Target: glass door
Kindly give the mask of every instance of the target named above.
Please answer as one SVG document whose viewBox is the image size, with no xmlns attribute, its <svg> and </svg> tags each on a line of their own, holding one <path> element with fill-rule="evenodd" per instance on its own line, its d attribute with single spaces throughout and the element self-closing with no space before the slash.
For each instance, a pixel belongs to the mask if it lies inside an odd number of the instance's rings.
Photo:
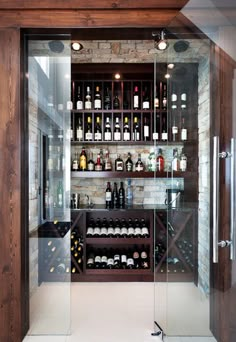
<svg viewBox="0 0 236 342">
<path fill-rule="evenodd" d="M 70 112 L 71 78 L 71 49 L 70 36 L 46 36 L 26 35 L 25 40 L 25 67 L 27 78 L 25 86 L 25 96 L 26 112 L 28 116 L 28 131 L 29 141 L 28 145 L 29 165 L 29 277 L 30 303 L 30 324 L 29 335 L 66 335 L 70 333 L 70 280 L 71 276 L 70 237 L 71 224 L 70 215 L 70 142 L 71 116 Z"/>
<path fill-rule="evenodd" d="M 204 341 L 204 337 L 209 337 L 211 341 L 228 342 L 235 341 L 235 318 L 236 314 L 235 305 L 236 292 L 235 283 L 235 182 L 235 100 L 235 54 L 233 40 L 235 29 L 234 4 L 230 2 L 211 1 L 201 2 L 189 1 L 178 16 L 165 30 L 169 45 L 165 51 L 157 51 L 155 63 L 156 74 L 154 78 L 158 79 L 159 63 L 165 63 L 166 80 L 167 96 L 166 118 L 168 138 L 163 142 L 160 138 L 159 143 L 165 152 L 165 208 L 156 209 L 155 222 L 155 320 L 167 336 L 175 337 L 180 336 L 186 341 L 192 336 L 198 336 L 198 341 Z M 178 28 L 180 22 L 185 24 L 184 33 Z M 157 172 L 156 183 L 160 182 Z M 162 125 L 159 131 L 164 131 Z"/>
</svg>

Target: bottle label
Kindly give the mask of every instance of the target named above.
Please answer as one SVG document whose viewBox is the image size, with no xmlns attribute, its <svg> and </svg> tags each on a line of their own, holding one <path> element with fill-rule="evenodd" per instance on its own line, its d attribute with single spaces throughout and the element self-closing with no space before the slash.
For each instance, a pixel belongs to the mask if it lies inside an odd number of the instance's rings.
<svg viewBox="0 0 236 342">
<path fill-rule="evenodd" d="M 77 140 L 82 140 L 83 138 L 83 133 L 82 129 L 77 129 Z"/>
<path fill-rule="evenodd" d="M 90 265 L 94 264 L 94 259 L 93 258 L 89 258 L 87 261 L 87 265 L 89 265 L 92 264 Z"/>
<path fill-rule="evenodd" d="M 107 235 L 108 232 L 106 227 L 102 227 L 101 230 L 101 235 Z"/>
<path fill-rule="evenodd" d="M 162 134 L 162 140 L 168 140 L 168 133 L 164 132 Z"/>
<path fill-rule="evenodd" d="M 121 255 L 121 262 L 123 263 L 127 263 L 127 256 L 125 255 Z"/>
<path fill-rule="evenodd" d="M 187 160 L 185 159 L 181 159 L 180 162 L 180 170 L 182 171 L 186 171 L 187 167 Z"/>
<path fill-rule="evenodd" d="M 130 133 L 128 132 L 124 132 L 124 141 L 129 141 L 130 139 Z"/>
<path fill-rule="evenodd" d="M 143 171 L 143 166 L 140 164 L 139 163 L 136 167 L 136 171 Z"/>
<path fill-rule="evenodd" d="M 128 230 L 128 235 L 134 235 L 134 228 L 133 227 L 129 227 Z"/>
<path fill-rule="evenodd" d="M 139 141 L 140 139 L 140 133 L 138 131 L 134 131 L 136 132 L 133 132 L 133 140 L 135 141 Z"/>
<path fill-rule="evenodd" d="M 146 251 L 142 251 L 141 253 L 141 257 L 142 259 L 146 259 L 147 258 L 147 254 Z"/>
<path fill-rule="evenodd" d="M 139 253 L 136 251 L 134 251 L 133 256 L 134 259 L 138 259 L 139 257 Z"/>
<path fill-rule="evenodd" d="M 153 140 L 158 140 L 159 138 L 159 134 L 156 132 L 154 132 L 153 135 Z"/>
<path fill-rule="evenodd" d="M 97 109 L 101 109 L 101 99 L 95 99 L 94 104 L 94 108 Z"/>
<path fill-rule="evenodd" d="M 111 227 L 109 227 L 108 230 L 108 235 L 114 235 L 114 229 Z"/>
<path fill-rule="evenodd" d="M 94 235 L 100 235 L 101 233 L 101 231 L 99 227 L 95 227 L 94 230 Z"/>
<path fill-rule="evenodd" d="M 128 233 L 128 229 L 126 227 L 122 227 L 121 230 L 121 235 L 127 235 Z"/>
<path fill-rule="evenodd" d="M 134 262 L 133 258 L 129 258 L 128 257 L 127 262 L 128 267 L 130 265 L 134 265 Z"/>
<path fill-rule="evenodd" d="M 73 105 L 72 101 L 67 101 L 67 110 L 72 110 L 73 109 Z"/>
<path fill-rule="evenodd" d="M 111 192 L 106 192 L 106 197 L 105 195 L 106 201 L 111 201 L 112 196 Z"/>
<path fill-rule="evenodd" d="M 123 171 L 123 162 L 121 161 L 117 161 L 116 164 L 116 170 L 119 171 Z"/>
<path fill-rule="evenodd" d="M 103 263 L 107 264 L 107 256 L 102 256 L 101 261 Z"/>
<path fill-rule="evenodd" d="M 179 171 L 179 160 L 176 158 L 174 158 L 172 162 L 172 170 L 175 171 Z"/>
<path fill-rule="evenodd" d="M 166 108 L 167 104 L 167 99 L 163 99 L 163 107 Z"/>
<path fill-rule="evenodd" d="M 102 138 L 102 134 L 100 132 L 96 132 L 98 133 L 95 133 L 95 140 L 101 140 Z"/>
<path fill-rule="evenodd" d="M 132 171 L 133 167 L 133 164 L 130 162 L 129 161 L 126 165 L 127 172 L 128 170 L 129 172 Z"/>
<path fill-rule="evenodd" d="M 80 155 L 80 168 L 81 170 L 85 170 L 86 168 L 86 158 L 83 154 L 81 157 Z"/>
<path fill-rule="evenodd" d="M 177 95 L 176 94 L 172 94 L 171 97 L 171 101 L 173 102 L 177 101 Z"/>
<path fill-rule="evenodd" d="M 114 140 L 116 141 L 120 141 L 121 139 L 121 133 L 119 132 L 114 132 Z"/>
<path fill-rule="evenodd" d="M 184 129 L 184 127 L 181 131 L 181 140 L 184 140 L 182 141 L 187 140 L 187 129 Z"/>
<path fill-rule="evenodd" d="M 93 136 L 91 132 L 87 132 L 85 135 L 85 140 L 92 140 Z"/>
<path fill-rule="evenodd" d="M 107 263 L 108 267 L 110 264 L 111 266 L 114 265 L 114 259 L 112 258 L 108 258 Z"/>
<path fill-rule="evenodd" d="M 114 255 L 114 261 L 120 261 L 120 256 L 121 255 L 118 254 Z"/>
<path fill-rule="evenodd" d="M 92 106 L 90 101 L 86 101 L 85 104 L 85 109 L 91 109 L 92 107 Z"/>
<path fill-rule="evenodd" d="M 149 126 L 145 125 L 144 128 L 144 137 L 149 137 Z"/>
<path fill-rule="evenodd" d="M 111 133 L 112 132 L 105 132 L 105 137 L 104 135 L 105 141 L 111 141 L 112 138 Z"/>
<path fill-rule="evenodd" d="M 95 167 L 95 171 L 102 171 L 102 165 L 100 164 L 96 164 Z"/>
<path fill-rule="evenodd" d="M 83 102 L 81 101 L 77 101 L 77 110 L 82 110 L 83 108 Z"/>
<path fill-rule="evenodd" d="M 141 235 L 141 229 L 138 227 L 136 227 L 135 230 L 135 235 Z"/>
<path fill-rule="evenodd" d="M 181 99 L 182 101 L 186 101 L 187 100 L 187 96 L 186 93 L 182 93 L 181 95 Z"/>
<path fill-rule="evenodd" d="M 174 134 L 178 134 L 178 127 L 176 126 L 172 126 L 172 132 L 173 136 Z"/>
<path fill-rule="evenodd" d="M 159 98 L 155 98 L 154 103 L 155 108 L 159 108 Z"/>
<path fill-rule="evenodd" d="M 141 232 L 142 235 L 149 235 L 149 232 L 147 227 L 142 227 Z"/>
<path fill-rule="evenodd" d="M 94 169 L 94 163 L 93 162 L 89 162 L 88 165 L 88 169 L 89 171 L 93 171 Z"/>
<path fill-rule="evenodd" d="M 92 227 L 89 227 L 87 230 L 87 236 L 88 234 L 93 235 L 94 233 L 94 231 Z"/>
<path fill-rule="evenodd" d="M 138 95 L 134 95 L 134 108 L 138 108 L 139 106 L 139 96 Z"/>
<path fill-rule="evenodd" d="M 116 227 L 114 232 L 116 236 L 117 235 L 120 235 L 121 233 L 121 231 L 119 227 Z"/>
<path fill-rule="evenodd" d="M 144 101 L 143 104 L 143 109 L 149 109 L 150 108 L 149 101 Z"/>
<path fill-rule="evenodd" d="M 101 256 L 98 256 L 98 254 L 95 258 L 95 263 L 101 263 Z"/>
</svg>

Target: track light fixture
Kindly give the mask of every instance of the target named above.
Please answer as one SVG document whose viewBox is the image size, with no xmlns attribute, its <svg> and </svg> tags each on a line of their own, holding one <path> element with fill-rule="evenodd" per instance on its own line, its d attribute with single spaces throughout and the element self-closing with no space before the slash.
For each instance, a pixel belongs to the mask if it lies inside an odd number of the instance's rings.
<svg viewBox="0 0 236 342">
<path fill-rule="evenodd" d="M 159 50 L 162 51 L 166 50 L 167 49 L 169 44 L 167 40 L 165 38 L 165 32 L 163 28 L 159 33 L 155 32 L 152 33 L 152 35 L 154 38 L 154 47 Z"/>
<path fill-rule="evenodd" d="M 83 49 L 83 45 L 79 42 L 73 42 L 71 45 L 72 50 L 76 51 L 77 52 L 82 50 Z"/>
</svg>

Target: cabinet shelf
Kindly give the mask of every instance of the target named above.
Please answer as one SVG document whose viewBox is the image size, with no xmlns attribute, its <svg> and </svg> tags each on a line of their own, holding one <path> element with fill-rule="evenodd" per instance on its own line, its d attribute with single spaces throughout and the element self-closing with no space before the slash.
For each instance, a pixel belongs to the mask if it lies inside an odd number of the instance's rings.
<svg viewBox="0 0 236 342">
<path fill-rule="evenodd" d="M 103 141 L 105 140 L 99 141 L 80 141 L 72 140 L 71 143 L 71 145 L 81 145 L 79 146 L 86 145 L 128 145 L 126 144 L 132 145 L 136 145 L 134 146 L 141 145 L 161 146 L 173 145 L 176 146 L 182 146 L 187 142 L 185 141 L 152 141 L 154 140 L 148 141 L 141 140 L 139 141 Z M 188 141 L 187 141 L 188 144 L 192 143 Z"/>
<path fill-rule="evenodd" d="M 153 272 L 149 269 L 86 269 L 86 274 L 111 275 L 122 275 L 120 274 L 128 275 L 126 274 L 135 275 L 144 275 L 152 273 Z"/>
<path fill-rule="evenodd" d="M 150 245 L 151 241 L 151 239 L 149 238 L 86 238 L 86 244 L 100 245 L 140 245 L 138 244 L 145 245 Z"/>
<path fill-rule="evenodd" d="M 124 172 L 102 171 L 72 171 L 71 173 L 71 177 L 74 178 L 129 178 L 155 178 L 153 177 L 160 178 L 169 178 L 173 177 L 175 178 L 179 178 L 191 175 L 194 173 L 190 172 L 174 172 L 172 176 L 172 172 L 152 172 L 148 171 L 138 172 L 128 172 L 122 171 Z"/>
</svg>

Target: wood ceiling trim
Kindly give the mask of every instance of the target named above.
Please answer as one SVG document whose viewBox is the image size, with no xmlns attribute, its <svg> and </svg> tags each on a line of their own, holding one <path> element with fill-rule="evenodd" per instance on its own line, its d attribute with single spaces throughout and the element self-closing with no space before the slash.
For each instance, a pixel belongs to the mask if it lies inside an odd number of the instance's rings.
<svg viewBox="0 0 236 342">
<path fill-rule="evenodd" d="M 0 9 L 9 9 L 13 10 L 20 9 L 113 9 L 118 8 L 118 9 L 159 8 L 164 9 L 171 8 L 180 9 L 189 1 L 185 0 L 144 0 L 96 0 L 98 1 L 90 0 L 50 0 L 39 0 L 1 0 L 0 5 Z"/>
</svg>

